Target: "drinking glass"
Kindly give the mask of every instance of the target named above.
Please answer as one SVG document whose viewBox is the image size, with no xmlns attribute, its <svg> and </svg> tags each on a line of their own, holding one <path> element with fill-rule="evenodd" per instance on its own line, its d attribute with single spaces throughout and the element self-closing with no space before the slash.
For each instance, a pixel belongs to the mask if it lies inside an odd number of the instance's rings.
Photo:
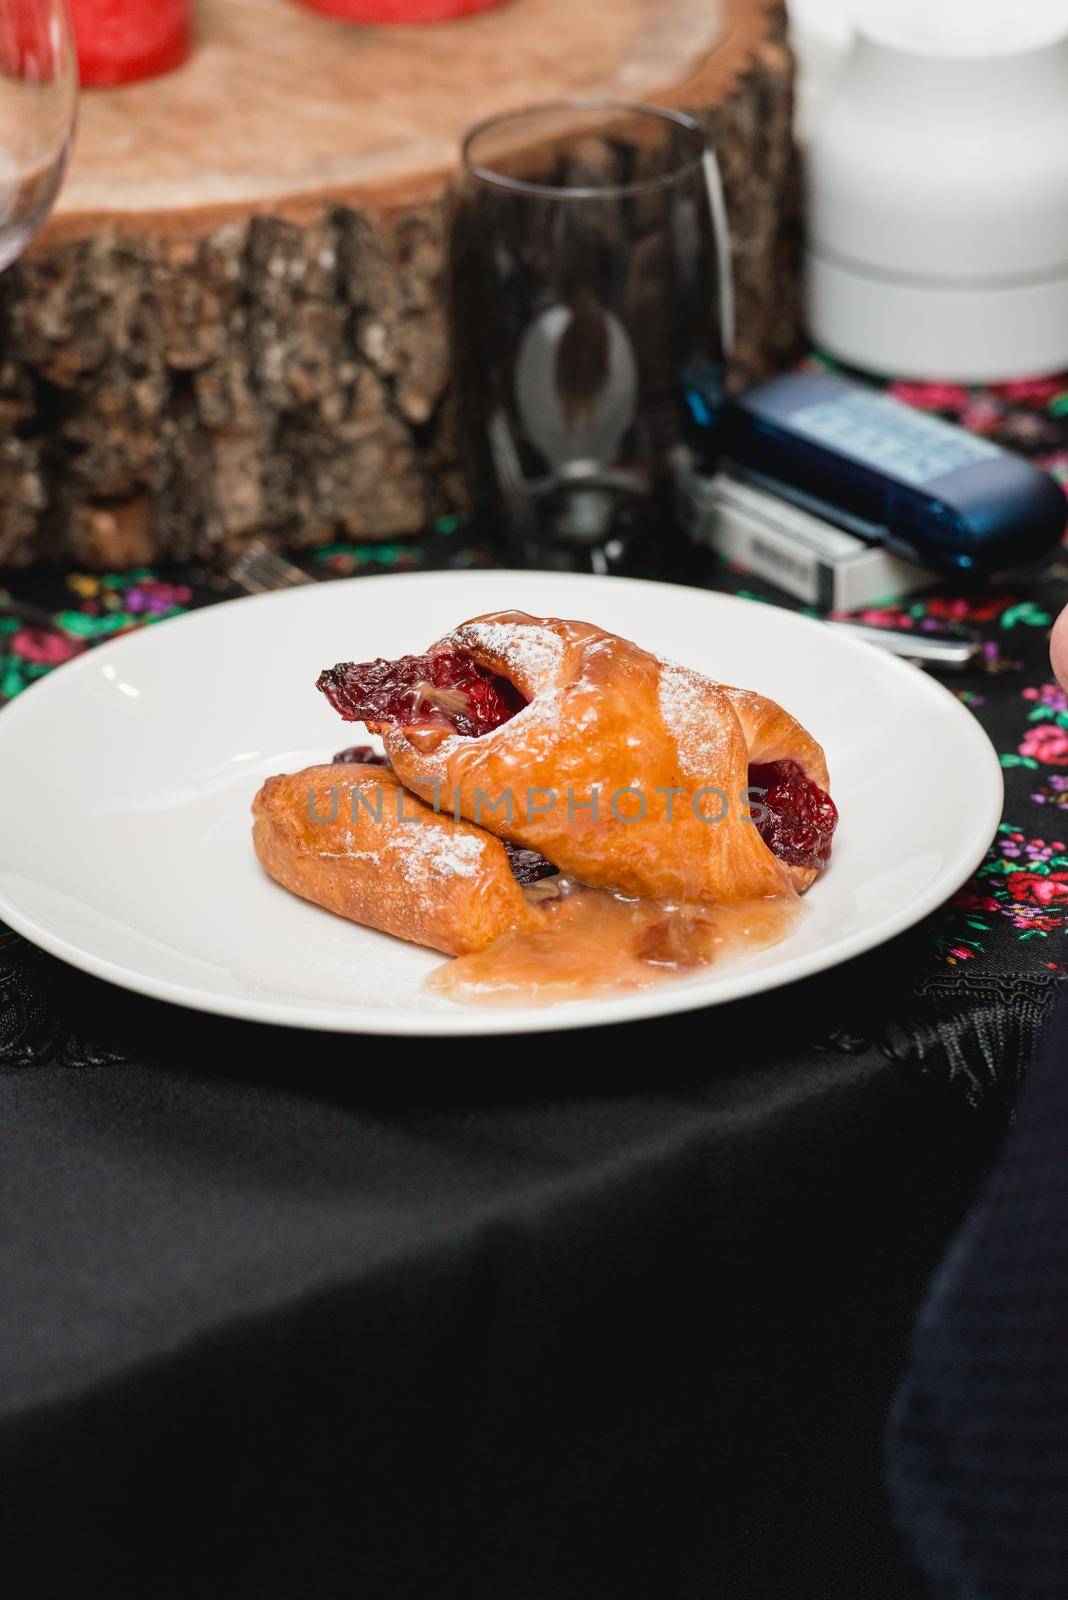
<svg viewBox="0 0 1068 1600">
<path fill-rule="evenodd" d="M 74 132 L 78 79 L 66 0 L 0 0 L 0 271 L 19 255 L 50 212 L 61 184 Z"/>
<path fill-rule="evenodd" d="M 544 104 L 477 125 L 466 139 L 454 223 L 452 261 L 454 367 L 475 470 L 477 503 L 492 517 L 507 556 L 526 565 L 605 571 L 663 566 L 674 540 L 673 477 L 682 470 L 709 471 L 715 463 L 732 313 L 728 236 L 716 162 L 698 123 L 681 113 L 650 106 L 609 102 Z"/>
</svg>

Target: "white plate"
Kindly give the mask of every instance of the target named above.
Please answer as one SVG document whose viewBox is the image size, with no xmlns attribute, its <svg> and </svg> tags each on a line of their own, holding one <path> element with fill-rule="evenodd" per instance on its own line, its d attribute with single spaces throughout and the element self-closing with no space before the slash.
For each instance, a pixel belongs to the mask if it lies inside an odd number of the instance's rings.
<svg viewBox="0 0 1068 1600">
<path fill-rule="evenodd" d="M 907 928 L 946 899 L 977 866 L 1001 819 L 1002 785 L 997 757 L 977 722 L 944 688 L 909 665 L 790 612 L 707 592 L 654 583 L 552 574 L 481 572 L 364 577 L 214 606 L 95 648 L 28 691 L 0 716 L 0 919 L 51 953 L 97 976 L 154 997 L 228 1015 L 311 1028 L 396 1034 L 506 1033 L 607 1023 L 706 1006 L 788 983 L 857 955 Z M 696 977 L 620 998 L 517 1009 L 468 1008 L 424 992 L 422 982 L 441 957 L 343 921 L 284 892 L 262 874 L 250 845 L 249 803 L 265 776 L 323 760 L 354 737 L 314 687 L 324 665 L 420 650 L 468 616 L 505 608 L 591 620 L 727 682 L 759 689 L 789 707 L 825 745 L 841 819 L 831 867 L 806 898 L 806 916 L 782 945 Z"/>
</svg>

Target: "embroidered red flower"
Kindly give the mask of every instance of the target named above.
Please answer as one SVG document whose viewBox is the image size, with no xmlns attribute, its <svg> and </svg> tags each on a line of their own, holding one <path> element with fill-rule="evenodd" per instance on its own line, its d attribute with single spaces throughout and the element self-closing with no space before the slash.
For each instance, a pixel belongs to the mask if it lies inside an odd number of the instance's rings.
<svg viewBox="0 0 1068 1600">
<path fill-rule="evenodd" d="M 82 648 L 80 644 L 46 628 L 23 627 L 10 636 L 9 645 L 12 654 L 36 665 L 54 666 L 64 663 L 79 653 Z"/>
<path fill-rule="evenodd" d="M 1006 880 L 1006 888 L 1013 899 L 1018 902 L 1047 908 L 1068 905 L 1068 870 L 1059 870 L 1046 875 L 1022 871 L 1009 874 Z"/>
<path fill-rule="evenodd" d="M 953 897 L 952 905 L 961 910 L 975 912 L 994 912 L 999 909 L 998 902 L 993 895 L 982 892 L 978 885 L 967 885 Z"/>
<path fill-rule="evenodd" d="M 969 403 L 970 393 L 966 387 L 945 383 L 926 383 L 894 382 L 889 387 L 889 393 L 901 401 L 918 409 L 955 411 L 963 409 Z"/>
<path fill-rule="evenodd" d="M 1064 379 L 1059 377 L 1017 380 L 992 385 L 993 390 L 1009 400 L 1018 403 L 1036 402 L 1044 405 L 1055 398 L 1064 388 Z"/>
<path fill-rule="evenodd" d="M 886 606 L 866 608 L 856 613 L 842 610 L 835 610 L 829 613 L 831 619 L 862 623 L 867 626 L 888 628 L 902 630 L 912 630 L 915 626 L 915 621 L 910 613 L 899 607 Z"/>
<path fill-rule="evenodd" d="M 955 622 L 968 623 L 980 623 L 996 620 L 1011 602 L 1008 597 L 1002 596 L 977 601 L 964 598 L 934 597 L 926 603 L 926 612 L 929 617 Z"/>
<path fill-rule="evenodd" d="M 1019 754 L 1046 764 L 1059 766 L 1068 765 L 1068 730 L 1049 724 L 1038 724 L 1028 729 L 1019 747 Z"/>
</svg>

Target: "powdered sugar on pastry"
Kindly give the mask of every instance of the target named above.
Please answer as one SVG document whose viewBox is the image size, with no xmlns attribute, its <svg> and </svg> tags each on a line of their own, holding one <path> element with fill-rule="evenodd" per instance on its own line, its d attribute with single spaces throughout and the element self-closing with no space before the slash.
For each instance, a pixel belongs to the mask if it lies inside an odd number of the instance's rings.
<svg viewBox="0 0 1068 1600">
<path fill-rule="evenodd" d="M 658 690 L 659 709 L 666 729 L 675 741 L 681 771 L 687 777 L 704 784 L 716 782 L 723 758 L 729 746 L 733 711 L 715 692 L 715 685 L 694 670 L 669 662 L 662 662 Z"/>
<path fill-rule="evenodd" d="M 534 622 L 530 624 L 489 620 L 470 622 L 462 625 L 449 637 L 449 643 L 459 648 L 469 650 L 478 657 L 483 651 L 506 676 L 520 675 L 524 682 L 534 684 L 553 677 L 559 669 L 564 655 L 564 641 L 549 629 Z"/>
<path fill-rule="evenodd" d="M 486 843 L 475 835 L 414 818 L 402 822 L 390 831 L 389 844 L 391 851 L 399 844 L 398 867 L 409 883 L 417 884 L 428 875 L 435 878 L 455 877 L 470 878 L 480 871 Z M 321 849 L 317 853 L 318 859 L 377 866 L 382 859 L 378 849 L 357 847 L 351 831 L 345 834 L 346 849 L 334 850 Z"/>
<path fill-rule="evenodd" d="M 476 738 L 453 733 L 447 735 L 431 750 L 419 751 L 420 779 L 408 779 L 408 786 L 426 803 L 448 812 L 453 798 L 448 788 L 451 762 L 458 753 L 467 751 L 483 759 L 500 748 L 507 750 L 517 731 L 529 730 L 536 723 L 552 725 L 559 719 L 562 695 L 560 690 L 550 689 L 539 693 L 512 718 L 491 731 Z M 401 729 L 387 731 L 384 737 L 387 751 L 397 756 L 401 744 L 408 744 L 407 734 Z"/>
<path fill-rule="evenodd" d="M 766 697 L 751 689 L 740 689 L 727 685 L 717 685 L 731 700 L 736 706 L 743 707 L 753 715 L 759 714 L 768 704 Z"/>
<path fill-rule="evenodd" d="M 403 844 L 402 870 L 409 883 L 417 883 L 425 877 L 473 877 L 478 873 L 487 843 L 472 833 L 447 830 L 414 821 L 404 825 L 395 836 Z"/>
</svg>

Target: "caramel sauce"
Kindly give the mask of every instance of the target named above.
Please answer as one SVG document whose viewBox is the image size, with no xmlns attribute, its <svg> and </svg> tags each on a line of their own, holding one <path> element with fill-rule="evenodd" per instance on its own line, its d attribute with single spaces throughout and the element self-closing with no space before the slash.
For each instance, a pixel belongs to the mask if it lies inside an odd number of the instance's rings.
<svg viewBox="0 0 1068 1600">
<path fill-rule="evenodd" d="M 798 897 L 790 893 L 731 905 L 676 905 L 626 898 L 605 890 L 591 889 L 564 877 L 533 885 L 526 894 L 540 909 L 545 922 L 537 929 L 508 932 L 483 951 L 458 957 L 432 972 L 427 987 L 462 1003 L 490 1005 L 529 1005 L 624 994 L 690 975 L 702 968 L 780 943 L 791 929 L 801 909 Z"/>
</svg>

